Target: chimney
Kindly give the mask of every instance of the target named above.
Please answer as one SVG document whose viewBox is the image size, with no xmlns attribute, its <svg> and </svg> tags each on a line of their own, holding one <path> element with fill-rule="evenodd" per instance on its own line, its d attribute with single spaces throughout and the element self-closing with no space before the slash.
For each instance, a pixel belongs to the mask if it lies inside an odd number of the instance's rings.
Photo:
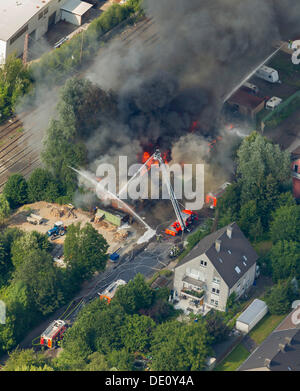
<svg viewBox="0 0 300 391">
<path fill-rule="evenodd" d="M 222 241 L 218 239 L 218 240 L 215 241 L 215 248 L 217 252 L 220 252 L 221 247 L 221 243 Z"/>
<path fill-rule="evenodd" d="M 292 342 L 292 338 L 291 337 L 287 337 L 286 335 L 285 340 L 287 346 L 291 346 Z"/>
<path fill-rule="evenodd" d="M 280 342 L 279 347 L 280 350 L 283 354 L 285 351 L 285 349 L 286 345 L 281 343 Z"/>
<path fill-rule="evenodd" d="M 228 238 L 230 238 L 231 240 L 232 236 L 233 228 L 232 226 L 228 226 L 227 229 L 227 234 Z"/>
<path fill-rule="evenodd" d="M 265 367 L 270 368 L 271 364 L 271 360 L 269 359 L 265 359 L 264 363 Z"/>
</svg>

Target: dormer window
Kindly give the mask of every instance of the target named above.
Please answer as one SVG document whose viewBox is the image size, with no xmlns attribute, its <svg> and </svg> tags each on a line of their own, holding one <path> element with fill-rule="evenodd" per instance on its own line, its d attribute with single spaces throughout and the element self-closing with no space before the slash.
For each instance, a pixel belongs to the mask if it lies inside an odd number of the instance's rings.
<svg viewBox="0 0 300 391">
<path fill-rule="evenodd" d="M 228 250 L 228 254 L 232 254 L 231 250 Z"/>
<path fill-rule="evenodd" d="M 246 262 L 247 261 L 247 257 L 244 255 L 243 254 L 243 258 Z"/>
</svg>

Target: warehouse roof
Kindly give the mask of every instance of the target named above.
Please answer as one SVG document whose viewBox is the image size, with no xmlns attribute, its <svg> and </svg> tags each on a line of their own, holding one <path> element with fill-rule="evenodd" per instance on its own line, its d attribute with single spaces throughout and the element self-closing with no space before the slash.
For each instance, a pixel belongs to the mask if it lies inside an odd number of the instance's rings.
<svg viewBox="0 0 300 391">
<path fill-rule="evenodd" d="M 93 7 L 93 5 L 79 0 L 68 0 L 62 7 L 61 5 L 61 10 L 63 10 L 71 13 L 77 15 L 81 16 L 85 14 L 89 9 Z"/>
<path fill-rule="evenodd" d="M 34 15 L 38 13 L 49 4 L 51 0 L 11 0 L 0 2 L 0 40 L 7 41 L 27 23 Z"/>
<path fill-rule="evenodd" d="M 258 299 L 255 299 L 241 315 L 237 318 L 237 322 L 241 322 L 248 325 L 254 320 L 256 319 L 256 318 L 267 306 L 265 302 Z"/>
<path fill-rule="evenodd" d="M 239 106 L 243 106 L 248 108 L 252 110 L 254 109 L 261 104 L 264 100 L 264 99 L 254 95 L 248 93 L 240 89 L 235 93 L 228 99 L 228 103 L 234 104 L 238 104 Z"/>
<path fill-rule="evenodd" d="M 179 262 L 176 268 L 184 264 L 205 253 L 215 268 L 228 286 L 230 288 L 234 286 L 240 279 L 255 263 L 258 257 L 255 251 L 236 223 L 234 222 L 205 237 L 192 249 L 190 253 Z M 216 251 L 216 242 L 218 239 L 220 246 L 220 251 Z M 228 235 L 228 231 L 231 231 L 231 239 Z"/>
</svg>

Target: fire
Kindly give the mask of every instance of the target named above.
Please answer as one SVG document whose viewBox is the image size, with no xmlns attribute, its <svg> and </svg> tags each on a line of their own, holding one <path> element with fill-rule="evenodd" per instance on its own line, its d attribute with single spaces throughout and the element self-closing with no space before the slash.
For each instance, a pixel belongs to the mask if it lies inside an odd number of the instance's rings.
<svg viewBox="0 0 300 391">
<path fill-rule="evenodd" d="M 144 151 L 142 157 L 142 162 L 143 164 L 147 162 L 148 161 L 147 165 L 147 169 L 150 170 L 151 166 L 154 165 L 158 165 L 158 161 L 154 160 L 153 158 L 149 160 L 149 159 L 151 156 L 149 152 L 148 151 Z M 167 151 L 162 153 L 162 157 L 165 164 L 168 164 L 168 159 L 169 151 Z"/>
<path fill-rule="evenodd" d="M 209 148 L 212 149 L 217 142 L 218 141 L 222 140 L 222 138 L 223 137 L 219 136 L 218 137 L 209 143 Z"/>
<path fill-rule="evenodd" d="M 198 126 L 198 121 L 192 121 L 189 131 L 191 133 L 195 133 L 196 130 Z"/>
</svg>

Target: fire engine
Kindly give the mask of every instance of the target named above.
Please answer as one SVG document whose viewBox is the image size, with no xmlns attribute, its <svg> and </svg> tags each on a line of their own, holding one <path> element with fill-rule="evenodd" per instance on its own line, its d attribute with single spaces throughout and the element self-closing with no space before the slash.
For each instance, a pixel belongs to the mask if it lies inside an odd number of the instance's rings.
<svg viewBox="0 0 300 391">
<path fill-rule="evenodd" d="M 184 224 L 187 229 L 193 224 L 194 220 L 198 220 L 198 218 L 197 213 L 186 209 L 181 211 L 181 214 L 183 221 Z M 175 222 L 165 229 L 165 233 L 169 235 L 175 236 L 180 233 L 182 232 L 181 226 L 178 221 L 175 221 Z"/>
<path fill-rule="evenodd" d="M 100 300 L 104 300 L 108 302 L 106 303 L 110 303 L 112 298 L 113 298 L 119 286 L 124 285 L 126 285 L 126 281 L 120 279 L 110 284 L 101 294 L 99 292 L 98 295 L 100 296 Z"/>
<path fill-rule="evenodd" d="M 40 345 L 45 346 L 49 348 L 53 348 L 58 346 L 63 338 L 64 334 L 68 327 L 68 325 L 65 321 L 61 320 L 54 320 L 42 334 L 40 338 Z"/>
<path fill-rule="evenodd" d="M 206 195 L 205 203 L 212 209 L 213 209 L 217 206 L 217 202 L 220 197 L 224 194 L 226 189 L 231 183 L 227 182 L 225 182 L 217 191 L 213 193 L 211 192 Z"/>
</svg>

